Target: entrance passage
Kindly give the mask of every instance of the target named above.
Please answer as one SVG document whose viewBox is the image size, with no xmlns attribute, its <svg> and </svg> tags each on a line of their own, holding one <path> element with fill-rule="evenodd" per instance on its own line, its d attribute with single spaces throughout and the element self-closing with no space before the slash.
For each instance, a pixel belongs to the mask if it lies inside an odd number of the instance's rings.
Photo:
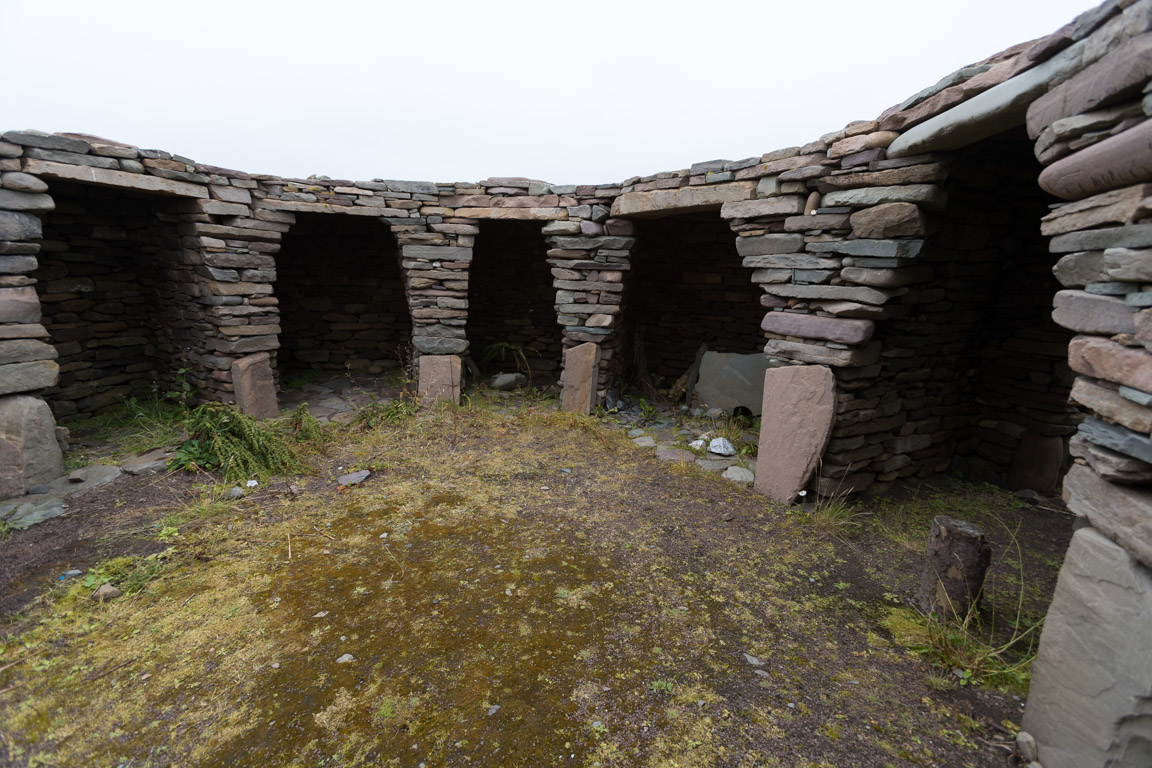
<svg viewBox="0 0 1152 768">
<path fill-rule="evenodd" d="M 624 358 L 625 378 L 641 385 L 646 378 L 657 389 L 669 386 L 690 368 L 701 345 L 706 344 L 709 351 L 747 354 L 759 352 L 764 346 L 759 324 L 764 312 L 760 304 L 760 290 L 751 281 L 751 270 L 744 267 L 736 250 L 734 233 L 717 212 L 705 212 L 637 220 L 630 293 L 626 305 L 625 337 L 633 352 Z"/>
<path fill-rule="evenodd" d="M 121 406 L 125 399 L 146 393 L 151 388 L 172 389 L 177 370 L 188 367 L 185 350 L 190 344 L 192 322 L 180 308 L 188 299 L 186 286 L 195 280 L 191 266 L 183 264 L 175 200 L 117 189 L 52 180 L 49 191 L 56 209 L 43 215 L 43 238 L 36 277 L 44 324 L 59 355 L 60 375 L 58 385 L 44 394 L 57 419 L 97 413 Z"/>
<path fill-rule="evenodd" d="M 954 450 L 951 467 L 969 478 L 1044 492 L 1055 490 L 1067 462 L 1067 441 L 1082 417 L 1077 408 L 1068 404 L 1071 375 L 1066 362 L 1070 332 L 1051 321 L 1052 297 L 1061 287 L 1051 273 L 1055 260 L 1036 224 L 1054 201 L 1035 183 L 1039 168 L 1023 128 L 978 143 L 958 152 L 947 187 L 948 203 L 939 232 L 928 240 L 921 260 L 934 266 L 935 280 L 910 292 L 914 305 L 908 316 L 880 324 L 884 346 L 884 376 L 905 383 L 898 388 L 910 421 L 921 422 L 914 436 L 924 435 L 924 453 L 939 450 L 937 469 L 947 468 L 949 451 Z M 928 435 L 950 433 L 953 439 L 929 445 Z"/>
<path fill-rule="evenodd" d="M 484 374 L 519 371 L 529 376 L 534 386 L 550 383 L 556 376 L 562 361 L 562 337 L 555 310 L 557 296 L 547 258 L 547 245 L 541 232 L 541 222 L 486 220 L 480 222 L 471 263 L 467 331 L 474 359 Z"/>
<path fill-rule="evenodd" d="M 283 378 L 308 370 L 326 370 L 378 374 L 407 362 L 410 357 L 411 322 L 401 274 L 396 241 L 388 226 L 374 218 L 300 212 L 294 225 L 284 236 L 277 260 L 276 293 L 280 302 L 282 335 L 278 364 Z"/>
</svg>

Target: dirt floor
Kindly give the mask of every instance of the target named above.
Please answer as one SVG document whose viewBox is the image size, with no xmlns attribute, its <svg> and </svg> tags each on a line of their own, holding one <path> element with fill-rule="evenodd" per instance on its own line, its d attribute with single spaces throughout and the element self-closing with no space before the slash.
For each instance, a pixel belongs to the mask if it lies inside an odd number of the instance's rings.
<svg viewBox="0 0 1152 768">
<path fill-rule="evenodd" d="M 333 426 L 333 441 L 310 457 L 316 474 L 258 486 L 231 502 L 206 474 L 127 477 L 82 497 L 69 514 L 0 539 L 0 765 L 525 766 L 1012 766 L 1011 735 L 1019 722 L 1028 674 L 1014 654 L 986 655 L 1043 615 L 1072 525 L 1052 500 L 1028 507 L 1001 490 L 943 479 L 854 507 L 786 508 L 693 465 L 659 461 L 613 426 L 555 412 L 553 403 L 473 400 L 468 408 L 436 410 L 372 428 Z M 993 642 L 958 667 L 929 648 L 926 622 L 912 608 L 928 525 L 936 514 L 955 514 L 983 525 L 994 545 L 994 566 L 980 626 Z M 88 598 L 105 581 L 126 593 L 105 604 Z M 340 487 L 335 478 L 356 468 L 373 471 L 361 484 Z"/>
</svg>

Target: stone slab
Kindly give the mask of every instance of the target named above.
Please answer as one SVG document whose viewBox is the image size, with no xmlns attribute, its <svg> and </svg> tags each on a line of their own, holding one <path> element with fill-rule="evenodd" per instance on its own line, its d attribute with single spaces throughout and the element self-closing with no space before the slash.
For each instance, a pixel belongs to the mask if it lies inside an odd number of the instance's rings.
<svg viewBox="0 0 1152 768">
<path fill-rule="evenodd" d="M 569 215 L 567 208 L 553 207 L 493 207 L 489 208 L 459 208 L 455 210 L 454 215 L 461 218 L 487 220 L 522 220 L 549 221 L 566 220 Z"/>
<path fill-rule="evenodd" d="M 804 249 L 805 243 L 803 234 L 766 234 L 766 235 L 747 237 L 737 237 L 736 242 L 737 253 L 743 257 L 782 254 L 799 253 Z"/>
<path fill-rule="evenodd" d="M 733 183 L 681 188 L 677 189 L 626 193 L 619 196 L 613 201 L 610 215 L 614 217 L 627 216 L 643 217 L 685 212 L 720 209 L 725 203 L 748 200 L 755 197 L 756 182 L 747 181 Z"/>
<path fill-rule="evenodd" d="M 63 515 L 68 511 L 68 504 L 62 499 L 55 496 L 34 497 L 28 501 L 0 506 L 0 517 L 10 528 L 22 530 L 44 521 Z"/>
<path fill-rule="evenodd" d="M 698 379 L 694 392 L 703 406 L 722 409 L 730 416 L 737 407 L 747 408 L 754 415 L 760 415 L 762 406 L 764 373 L 771 365 L 770 361 L 761 353 L 747 354 L 705 352 L 701 359 Z"/>
<path fill-rule="evenodd" d="M 1094 294 L 1078 290 L 1061 290 L 1054 296 L 1052 317 L 1055 322 L 1065 328 L 1079 333 L 1112 335 L 1122 333 L 1134 333 L 1134 308 L 1122 299 Z"/>
<path fill-rule="evenodd" d="M 461 356 L 455 355 L 426 355 L 419 357 L 418 376 L 418 392 L 421 403 L 432 404 L 443 401 L 459 404 L 463 377 L 463 368 Z"/>
<path fill-rule="evenodd" d="M 274 378 L 270 362 L 270 353 L 260 352 L 234 360 L 231 367 L 232 379 L 235 392 L 237 407 L 244 413 L 257 419 L 275 418 L 279 415 Z"/>
<path fill-rule="evenodd" d="M 125 473 L 117 466 L 97 464 L 74 471 L 71 475 L 58 478 L 51 483 L 49 493 L 61 497 L 79 497 L 95 489 L 115 481 Z"/>
<path fill-rule="evenodd" d="M 1029 135 L 1034 140 L 1048 127 L 1058 120 L 1091 111 L 1102 105 L 1113 104 L 1126 95 L 1135 97 L 1152 75 L 1152 32 L 1130 38 L 1100 59 L 1034 100 L 1027 108 L 1026 119 Z"/>
<path fill-rule="evenodd" d="M 1053 253 L 1065 253 L 1081 251 L 1094 251 L 1115 248 L 1138 248 L 1152 246 L 1152 224 L 1136 224 L 1133 225 L 1072 232 L 1054 237 L 1049 241 L 1049 251 Z"/>
<path fill-rule="evenodd" d="M 790 360 L 824 366 L 843 367 L 860 367 L 872 364 L 878 359 L 880 351 L 880 342 L 873 342 L 862 348 L 838 349 L 815 343 L 804 343 L 770 338 L 765 345 L 765 354 Z"/>
<path fill-rule="evenodd" d="M 560 405 L 562 410 L 586 415 L 590 414 L 596 399 L 600 357 L 600 346 L 592 341 L 567 348 L 564 353 L 563 368 L 560 379 L 561 391 Z"/>
<path fill-rule="evenodd" d="M 0 365 L 0 395 L 25 392 L 31 392 L 53 386 L 58 382 L 59 366 L 55 361 L 47 360 Z"/>
<path fill-rule="evenodd" d="M 1029 104 L 1051 87 L 1074 73 L 1080 67 L 1084 43 L 1077 43 L 1046 62 L 1015 76 L 944 111 L 907 130 L 887 148 L 888 158 L 900 158 L 935 152 L 959 149 L 995 135 L 1025 122 Z"/>
<path fill-rule="evenodd" d="M 773 295 L 791 298 L 858 302 L 876 305 L 882 305 L 890 298 L 900 293 L 859 286 L 831 286 L 817 285 L 767 284 L 763 286 L 765 291 Z"/>
<path fill-rule="evenodd" d="M 1076 336 L 1069 343 L 1069 366 L 1078 373 L 1124 385 L 1146 392 L 1152 392 L 1152 354 L 1142 349 L 1127 347 L 1105 338 L 1090 336 Z"/>
<path fill-rule="evenodd" d="M 1114 389 L 1110 389 L 1078 376 L 1073 385 L 1070 395 L 1070 400 L 1079 404 L 1110 421 L 1137 432 L 1146 434 L 1152 432 L 1152 409 L 1140 405 L 1124 397 Z"/>
<path fill-rule="evenodd" d="M 910 184 L 907 185 L 853 189 L 830 192 L 824 196 L 822 206 L 828 207 L 850 206 L 856 208 L 863 208 L 885 204 L 902 202 L 920 205 L 931 211 L 942 211 L 947 205 L 947 193 L 942 189 L 934 185 L 926 184 Z"/>
<path fill-rule="evenodd" d="M 774 501 L 786 504 L 792 503 L 809 481 L 827 446 L 835 418 L 835 378 L 831 369 L 823 366 L 805 365 L 768 369 L 764 375 L 762 413 L 756 475 L 754 488 Z"/>
<path fill-rule="evenodd" d="M 796 312 L 771 312 L 766 314 L 761 323 L 761 330 L 781 335 L 825 340 L 846 344 L 861 344 L 867 342 L 872 336 L 875 326 L 874 322 L 870 320 L 834 318 Z"/>
<path fill-rule="evenodd" d="M 41 238 L 42 234 L 41 220 L 35 215 L 28 213 L 0 211 L 0 240 L 7 241 L 33 240 Z"/>
<path fill-rule="evenodd" d="M 1146 121 L 1125 131 L 1056 161 L 1041 172 L 1038 182 L 1042 189 L 1058 197 L 1071 200 L 1083 198 L 1103 192 L 1152 180 L 1152 121 Z"/>
<path fill-rule="evenodd" d="M 740 218 L 744 219 L 762 217 L 780 217 L 793 216 L 804 213 L 805 201 L 804 197 L 788 195 L 751 200 L 724 203 L 721 209 L 721 218 L 728 219 Z"/>
<path fill-rule="evenodd" d="M 896 269 L 879 268 L 845 267 L 841 270 L 841 277 L 845 282 L 879 288 L 895 288 L 930 281 L 934 275 L 934 269 L 925 263 Z"/>
<path fill-rule="evenodd" d="M 1078 428 L 1079 433 L 1088 441 L 1152 465 L 1152 442 L 1148 435 L 1134 432 L 1124 427 L 1108 423 L 1090 416 L 1082 421 Z"/>
<path fill-rule="evenodd" d="M 923 235 L 929 233 L 930 226 L 926 216 L 916 204 L 904 202 L 886 203 L 856 211 L 850 217 L 850 222 L 853 233 L 857 238 L 882 239 L 894 237 Z"/>
<path fill-rule="evenodd" d="M 55 433 L 55 421 L 47 404 L 39 397 L 20 395 L 0 396 L 0 443 L 6 444 L 7 450 L 0 451 L 4 466 L 0 471 L 0 499 L 22 495 L 27 487 L 48 483 L 63 474 L 62 454 Z"/>
<path fill-rule="evenodd" d="M 1069 449 L 1071 456 L 1084 460 L 1099 477 L 1110 482 L 1123 484 L 1152 482 L 1152 465 L 1097 444 L 1088 440 L 1083 433 L 1078 432 L 1070 438 Z"/>
<path fill-rule="evenodd" d="M 1107 280 L 1103 265 L 1103 250 L 1070 252 L 1059 259 L 1053 267 L 1053 273 L 1061 284 L 1067 288 L 1081 288 L 1088 284 Z"/>
<path fill-rule="evenodd" d="M 1083 229 L 1087 229 L 1106 224 L 1125 224 L 1133 220 L 1137 214 L 1142 209 L 1144 200 L 1152 195 L 1152 185 L 1139 184 L 1122 189 L 1112 190 L 1064 205 L 1043 217 L 1041 221 L 1041 233 L 1047 237 Z"/>
<path fill-rule="evenodd" d="M 209 198 L 209 193 L 206 186 L 179 181 L 146 174 L 140 174 L 81 165 L 74 165 L 29 158 L 23 160 L 23 171 L 35 175 L 97 185 L 135 189 L 169 195 L 198 198 Z"/>
<path fill-rule="evenodd" d="M 1110 761 L 1130 749 L 1152 740 L 1146 712 L 1140 709 L 1152 687 L 1152 654 L 1148 654 L 1148 638 L 1152 636 L 1152 573 L 1131 558 L 1125 550 L 1092 528 L 1082 528 L 1074 534 L 1060 573 L 1041 637 L 1022 726 L 1038 743 L 1040 762 L 1047 768 L 1080 768 L 1109 765 L 1135 767 L 1141 765 L 1138 750 L 1136 760 Z"/>
<path fill-rule="evenodd" d="M 844 255 L 877 258 L 896 258 L 909 259 L 914 258 L 921 253 L 924 243 L 922 239 L 857 239 L 853 240 L 833 240 L 822 242 L 815 242 L 807 244 L 807 251 L 814 253 L 838 253 Z"/>
<path fill-rule="evenodd" d="M 1113 483 L 1102 478 L 1087 466 L 1075 464 L 1064 478 L 1063 499 L 1073 513 L 1087 518 L 1091 525 L 1127 551 L 1129 555 L 1146 567 L 1152 567 L 1152 492 L 1145 488 Z"/>
</svg>

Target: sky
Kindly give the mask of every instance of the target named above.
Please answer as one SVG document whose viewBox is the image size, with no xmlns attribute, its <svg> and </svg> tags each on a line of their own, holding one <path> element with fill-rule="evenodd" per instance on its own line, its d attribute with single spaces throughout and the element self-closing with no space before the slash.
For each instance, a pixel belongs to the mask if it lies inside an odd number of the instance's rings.
<svg viewBox="0 0 1152 768">
<path fill-rule="evenodd" d="M 1093 0 L 680 0 L 565 3 L 543 1 L 361 0 L 198 0 L 176 3 L 151 0 L 0 0 L 5 68 L 0 128 L 88 133 L 181 155 L 209 164 L 283 176 L 474 181 L 494 176 L 525 176 L 560 184 L 615 182 L 718 158 L 739 159 L 811 141 L 854 120 L 869 119 L 953 71 L 1020 42 L 1046 35 L 1094 5 Z"/>
</svg>

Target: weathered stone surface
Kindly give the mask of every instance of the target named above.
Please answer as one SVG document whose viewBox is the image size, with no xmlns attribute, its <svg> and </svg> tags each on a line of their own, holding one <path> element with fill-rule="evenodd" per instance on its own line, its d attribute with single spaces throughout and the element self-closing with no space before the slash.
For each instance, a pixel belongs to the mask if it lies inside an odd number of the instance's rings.
<svg viewBox="0 0 1152 768">
<path fill-rule="evenodd" d="M 0 209 L 12 211 L 42 212 L 52 210 L 56 207 L 53 200 L 48 194 L 39 194 L 15 191 L 7 189 L 0 189 Z"/>
<path fill-rule="evenodd" d="M 0 323 L 39 323 L 41 315 L 41 306 L 35 288 L 31 286 L 21 286 L 9 288 L 0 288 Z"/>
<path fill-rule="evenodd" d="M 1043 631 L 1022 726 L 1038 742 L 1040 762 L 1047 768 L 1075 768 L 1110 765 L 1137 768 L 1142 765 L 1140 739 L 1145 746 L 1152 740 L 1152 731 L 1145 708 L 1152 681 L 1152 654 L 1148 654 L 1148 638 L 1152 636 L 1152 573 L 1129 557 L 1125 550 L 1092 528 L 1081 528 L 1074 535 L 1061 570 Z M 1110 757 L 1123 756 L 1128 749 L 1129 760 L 1110 762 Z"/>
<path fill-rule="evenodd" d="M 42 360 L 40 361 L 17 363 L 0 366 L 0 395 L 7 394 L 34 391 L 53 386 L 57 383 L 59 372 L 59 366 L 53 360 Z"/>
<path fill-rule="evenodd" d="M 1021 124 L 1025 121 L 1029 104 L 1055 84 L 1065 79 L 1079 68 L 1084 44 L 1078 43 L 1048 61 L 1003 82 L 907 130 L 887 148 L 887 154 L 891 159 L 962 148 Z"/>
<path fill-rule="evenodd" d="M 1112 483 L 1100 477 L 1089 467 L 1076 464 L 1070 469 L 1064 480 L 1063 497 L 1071 512 L 1087 518 L 1091 525 L 1127 551 L 1129 555 L 1146 567 L 1152 567 L 1152 490 Z"/>
<path fill-rule="evenodd" d="M 1146 198 L 1152 195 L 1152 185 L 1141 184 L 1117 190 L 1112 190 L 1064 205 L 1041 219 L 1041 234 L 1051 236 L 1107 224 L 1124 224 L 1133 220 Z"/>
<path fill-rule="evenodd" d="M 23 161 L 23 170 L 34 175 L 76 181 L 93 184 L 130 188 L 170 195 L 199 198 L 205 198 L 209 196 L 206 186 L 140 173 L 134 173 L 95 167 L 70 165 L 62 163 L 29 158 Z"/>
<path fill-rule="evenodd" d="M 899 133 L 892 131 L 878 131 L 845 138 L 832 144 L 828 150 L 828 158 L 838 158 L 871 149 L 886 148 L 899 137 Z"/>
<path fill-rule="evenodd" d="M 32 240 L 41 238 L 42 233 L 41 220 L 33 214 L 17 212 L 0 211 L 0 240 L 7 241 Z"/>
<path fill-rule="evenodd" d="M 857 240 L 837 240 L 809 243 L 806 247 L 810 253 L 837 253 L 849 256 L 861 256 L 875 258 L 897 258 L 906 259 L 913 258 L 919 255 L 925 242 L 919 239 L 899 240 L 877 240 L 859 239 Z"/>
<path fill-rule="evenodd" d="M 1104 253 L 1102 264 L 1105 274 L 1109 280 L 1117 281 L 1145 283 L 1152 282 L 1152 250 L 1143 249 L 1115 248 L 1108 248 Z"/>
<path fill-rule="evenodd" d="M 1105 338 L 1086 336 L 1076 336 L 1069 344 L 1069 365 L 1075 372 L 1121 384 L 1146 392 L 1152 391 L 1152 355 L 1144 350 L 1127 347 Z"/>
<path fill-rule="evenodd" d="M 1084 113 L 1109 103 L 1114 104 L 1125 96 L 1136 96 L 1152 75 L 1152 32 L 1131 38 L 1100 59 L 1033 101 L 1027 109 L 1026 118 L 1029 136 L 1035 140 L 1045 128 L 1063 118 Z"/>
<path fill-rule="evenodd" d="M 727 219 L 740 218 L 773 217 L 792 216 L 803 213 L 805 200 L 802 196 L 787 195 L 745 201 L 724 203 L 721 209 L 721 218 Z"/>
<path fill-rule="evenodd" d="M 27 487 L 49 483 L 63 474 L 62 454 L 55 434 L 55 422 L 48 406 L 42 398 L 22 395 L 0 396 L 0 499 L 23 495 Z"/>
<path fill-rule="evenodd" d="M 763 286 L 766 292 L 774 295 L 792 298 L 847 301 L 878 305 L 885 303 L 895 293 L 861 286 L 841 286 L 776 284 Z"/>
<path fill-rule="evenodd" d="M 3 189 L 36 194 L 47 192 L 49 186 L 37 177 L 21 172 L 7 172 L 0 175 L 0 185 Z"/>
<path fill-rule="evenodd" d="M 1097 414 L 1136 432 L 1145 433 L 1152 433 L 1152 409 L 1141 406 L 1122 396 L 1116 391 L 1096 384 L 1082 377 L 1077 377 L 1073 385 L 1070 396 L 1072 400 L 1086 407 Z"/>
<path fill-rule="evenodd" d="M 1103 250 L 1094 250 L 1069 253 L 1062 257 L 1053 268 L 1053 272 L 1059 282 L 1064 286 L 1070 288 L 1080 288 L 1090 283 L 1099 282 L 1106 279 L 1103 266 Z"/>
<path fill-rule="evenodd" d="M 897 269 L 845 267 L 841 270 L 841 278 L 846 282 L 880 288 L 894 288 L 930 281 L 934 274 L 932 267 L 926 264 L 921 264 Z"/>
<path fill-rule="evenodd" d="M 1089 416 L 1084 419 L 1079 426 L 1079 433 L 1088 440 L 1096 444 L 1147 463 L 1152 464 L 1152 442 L 1147 435 L 1134 432 L 1121 426 L 1111 424 Z"/>
<path fill-rule="evenodd" d="M 462 218 L 502 220 L 532 220 L 547 221 L 568 218 L 568 212 L 567 208 L 547 207 L 494 207 L 490 208 L 457 208 L 454 214 Z"/>
<path fill-rule="evenodd" d="M 563 367 L 560 381 L 561 389 L 561 409 L 567 411 L 586 415 L 590 413 L 595 402 L 600 358 L 600 346 L 592 341 L 565 349 Z"/>
<path fill-rule="evenodd" d="M 260 352 L 234 360 L 231 370 L 237 405 L 242 412 L 257 419 L 276 418 L 279 414 L 274 379 L 268 352 Z"/>
<path fill-rule="evenodd" d="M 1053 253 L 1063 253 L 1077 251 L 1092 251 L 1116 248 L 1138 248 L 1152 246 L 1152 224 L 1137 224 L 1125 226 L 1073 232 L 1053 237 L 1049 244 L 1049 250 Z"/>
<path fill-rule="evenodd" d="M 463 371 L 462 359 L 457 355 L 430 355 L 426 354 L 419 357 L 418 382 L 418 391 L 421 401 L 428 404 L 444 401 L 459 404 L 462 383 Z"/>
<path fill-rule="evenodd" d="M 18 339 L 16 340 L 0 340 L 0 365 L 41 360 L 53 360 L 57 358 L 57 350 L 49 344 L 31 339 Z"/>
<path fill-rule="evenodd" d="M 1038 434 L 1030 432 L 1023 437 L 1016 450 L 1005 483 L 1008 489 L 1013 490 L 1029 489 L 1042 493 L 1048 493 L 1054 490 L 1058 484 L 1063 466 L 1065 450 L 1063 438 L 1059 436 Z"/>
<path fill-rule="evenodd" d="M 741 256 L 748 257 L 765 255 L 799 253 L 805 248 L 804 235 L 797 234 L 769 234 L 758 236 L 736 238 L 737 253 Z"/>
<path fill-rule="evenodd" d="M 1051 164 L 1040 174 L 1039 183 L 1044 190 L 1058 197 L 1071 200 L 1087 197 L 1098 193 L 1152 180 L 1152 121 L 1146 121 L 1132 128 L 1072 154 Z"/>
<path fill-rule="evenodd" d="M 14 144 L 51 150 L 56 150 L 83 154 L 89 152 L 90 144 L 85 140 L 34 131 L 7 131 L 2 137 L 4 141 Z"/>
<path fill-rule="evenodd" d="M 1070 330 L 1088 334 L 1102 334 L 1135 333 L 1133 308 L 1122 299 L 1094 294 L 1078 290 L 1062 290 L 1055 295 L 1052 317 L 1056 323 Z"/>
<path fill-rule="evenodd" d="M 846 344 L 860 344 L 868 341 L 873 335 L 875 324 L 870 320 L 843 319 L 796 312 L 768 312 L 761 323 L 761 329 L 768 332 L 782 335 L 825 340 Z"/>
<path fill-rule="evenodd" d="M 752 199 L 755 195 L 756 182 L 736 182 L 736 183 L 705 186 L 686 187 L 670 190 L 660 190 L 622 194 L 613 201 L 610 215 L 614 217 L 627 216 L 652 216 L 664 213 L 680 213 L 701 210 L 719 209 L 725 203 Z"/>
<path fill-rule="evenodd" d="M 779 503 L 791 503 L 808 482 L 827 446 L 835 417 L 835 378 L 830 368 L 812 365 L 768 369 L 764 376 L 762 413 L 756 476 L 754 489 Z"/>
<path fill-rule="evenodd" d="M 1089 441 L 1082 433 L 1078 432 L 1069 441 L 1069 453 L 1074 457 L 1083 459 L 1100 478 L 1110 482 L 1123 484 L 1152 482 L 1152 465 Z"/>
<path fill-rule="evenodd" d="M 909 185 L 842 190 L 831 192 L 824 196 L 823 203 L 824 207 L 850 206 L 856 208 L 862 208 L 898 202 L 919 204 L 932 211 L 942 211 L 947 205 L 947 195 L 939 186 L 924 184 L 911 184 Z"/>
<path fill-rule="evenodd" d="M 911 236 L 929 234 L 930 226 L 926 217 L 917 205 L 910 203 L 897 202 L 884 204 L 855 211 L 850 218 L 853 233 L 857 238 L 880 239 L 903 236 Z"/>
<path fill-rule="evenodd" d="M 764 372 L 771 366 L 764 354 L 744 354 L 705 352 L 701 359 L 698 380 L 694 390 L 703 406 L 722 409 L 730 415 L 736 407 L 745 407 L 754 415 L 760 415 L 763 399 Z"/>
<path fill-rule="evenodd" d="M 803 343 L 777 339 L 771 339 L 766 342 L 765 355 L 817 365 L 823 365 L 837 367 L 859 367 L 872 364 L 879 358 L 880 348 L 879 342 L 874 342 L 863 348 L 845 349 L 838 349 L 818 344 Z"/>
</svg>

